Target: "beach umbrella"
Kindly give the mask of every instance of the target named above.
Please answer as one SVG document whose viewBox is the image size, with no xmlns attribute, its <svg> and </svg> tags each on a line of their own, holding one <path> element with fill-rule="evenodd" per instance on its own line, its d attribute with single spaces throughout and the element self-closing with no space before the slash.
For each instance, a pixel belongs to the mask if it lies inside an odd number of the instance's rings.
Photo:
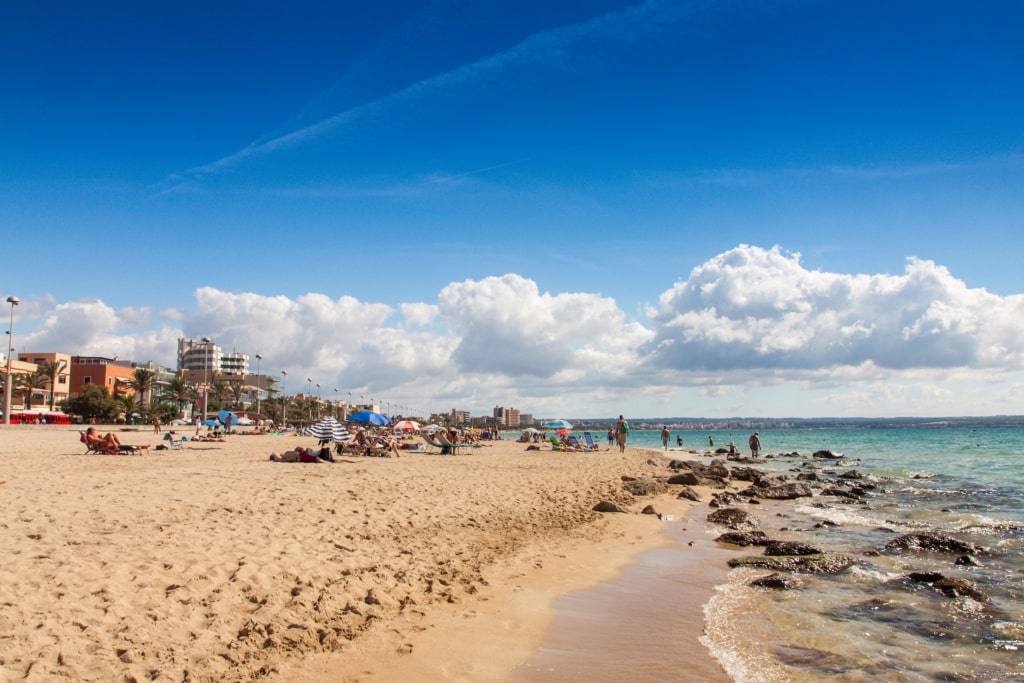
<svg viewBox="0 0 1024 683">
<path fill-rule="evenodd" d="M 434 424 L 430 424 L 422 427 L 422 431 L 429 432 L 435 432 L 440 431 L 443 429 L 440 425 Z"/>
<path fill-rule="evenodd" d="M 350 440 L 351 436 L 345 426 L 333 417 L 325 417 L 302 431 L 303 435 L 313 436 L 320 440 L 329 439 L 338 442 L 342 442 Z"/>
<path fill-rule="evenodd" d="M 220 420 L 215 419 L 211 418 L 204 421 L 203 424 L 206 426 L 214 427 L 221 426 Z"/>
<path fill-rule="evenodd" d="M 570 433 L 571 429 L 566 429 L 562 428 L 564 429 L 558 429 L 555 433 L 560 436 L 565 436 Z"/>
<path fill-rule="evenodd" d="M 353 414 L 348 417 L 349 421 L 379 426 L 384 426 L 390 423 L 389 422 L 388 418 L 381 414 L 371 411 L 361 411 Z"/>
<path fill-rule="evenodd" d="M 229 427 L 233 424 L 238 424 L 238 418 L 236 414 L 227 410 L 222 410 L 218 412 L 217 419 L 223 424 Z"/>
<path fill-rule="evenodd" d="M 421 429 L 421 426 L 416 421 L 410 420 L 402 420 L 391 426 L 396 431 L 417 431 Z"/>
<path fill-rule="evenodd" d="M 532 434 L 536 434 L 540 432 L 536 428 L 530 427 L 523 430 L 523 433 Z"/>
<path fill-rule="evenodd" d="M 555 429 L 557 430 L 564 429 L 570 430 L 574 427 L 571 423 L 563 419 L 557 419 L 553 420 L 550 420 L 542 424 L 543 427 L 547 429 Z"/>
</svg>

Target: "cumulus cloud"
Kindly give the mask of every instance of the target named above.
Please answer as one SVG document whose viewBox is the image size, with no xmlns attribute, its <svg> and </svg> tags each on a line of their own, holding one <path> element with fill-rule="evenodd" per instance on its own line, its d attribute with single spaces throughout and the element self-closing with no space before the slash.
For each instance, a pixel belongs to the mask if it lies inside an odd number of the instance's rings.
<svg viewBox="0 0 1024 683">
<path fill-rule="evenodd" d="M 966 367 L 1020 369 L 1022 360 L 1020 339 L 1023 331 L 1024 296 L 1000 297 L 981 289 L 970 289 L 935 262 L 910 258 L 902 275 L 854 275 L 806 270 L 800 263 L 800 254 L 786 254 L 778 247 L 767 249 L 742 245 L 695 267 L 688 278 L 664 292 L 648 316 L 656 337 L 648 348 L 650 364 L 684 371 L 805 370 L 821 371 L 866 364 L 892 370 Z"/>
<path fill-rule="evenodd" d="M 544 378 L 584 369 L 592 369 L 616 355 L 614 368 L 625 369 L 632 364 L 636 342 L 647 338 L 641 328 L 626 323 L 625 316 L 612 299 L 589 293 L 541 293 L 536 283 L 517 275 L 508 275 L 450 284 L 439 294 L 439 309 L 446 323 L 461 337 L 452 357 L 461 371 L 498 373 L 510 376 L 526 375 Z"/>
<path fill-rule="evenodd" d="M 959 390 L 970 391 L 992 413 L 1021 392 L 1011 381 L 1024 365 L 1024 295 L 1003 297 L 969 287 L 934 262 L 910 258 L 903 274 L 845 274 L 806 269 L 795 252 L 741 245 L 704 262 L 666 290 L 641 320 L 632 320 L 612 297 L 588 292 L 546 292 L 533 280 L 514 274 L 454 282 L 441 289 L 436 300 L 389 305 L 311 292 L 295 298 L 201 288 L 194 291 L 195 308 L 161 312 L 157 322 L 146 308 L 116 310 L 101 301 L 35 302 L 31 322 L 19 311 L 22 328 L 16 336 L 18 348 L 104 356 L 176 365 L 176 339 L 210 337 L 225 350 L 263 355 L 261 371 L 274 376 L 287 369 L 289 393 L 305 391 L 307 377 L 314 378 L 325 398 L 394 398 L 407 404 L 404 410 L 488 409 L 497 402 L 540 414 L 612 414 L 623 402 L 634 400 L 665 407 L 667 415 L 684 399 L 697 409 L 716 405 L 719 412 L 750 408 L 767 415 L 775 404 L 767 396 L 812 402 L 834 414 L 866 414 L 860 406 L 887 403 L 903 414 L 915 413 L 913 397 L 931 396 L 937 405 L 955 407 Z"/>
</svg>

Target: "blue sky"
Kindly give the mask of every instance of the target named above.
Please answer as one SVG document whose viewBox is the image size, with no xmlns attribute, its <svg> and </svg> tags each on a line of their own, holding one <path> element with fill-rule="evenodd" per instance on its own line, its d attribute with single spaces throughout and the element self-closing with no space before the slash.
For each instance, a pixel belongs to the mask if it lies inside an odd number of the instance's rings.
<svg viewBox="0 0 1024 683">
<path fill-rule="evenodd" d="M 101 2 L 6 3 L 0 11 L 0 222 L 23 251 L 3 265 L 5 288 L 23 300 L 16 313 L 15 347 L 173 362 L 176 338 L 210 336 L 224 347 L 264 355 L 264 368 L 424 411 L 512 406 L 543 416 L 672 415 L 927 415 L 1024 413 L 1024 295 L 1018 265 L 1024 222 L 1024 45 L 1019 39 L 1024 7 L 1014 2 L 379 2 Z"/>
</svg>

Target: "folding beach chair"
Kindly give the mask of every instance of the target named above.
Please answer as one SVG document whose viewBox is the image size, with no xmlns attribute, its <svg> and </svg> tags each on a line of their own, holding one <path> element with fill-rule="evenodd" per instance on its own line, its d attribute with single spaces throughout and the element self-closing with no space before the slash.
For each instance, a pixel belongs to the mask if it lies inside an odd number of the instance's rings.
<svg viewBox="0 0 1024 683">
<path fill-rule="evenodd" d="M 583 436 L 586 450 L 592 451 L 596 451 L 599 449 L 598 445 L 594 442 L 593 438 L 590 432 L 583 432 Z"/>
</svg>

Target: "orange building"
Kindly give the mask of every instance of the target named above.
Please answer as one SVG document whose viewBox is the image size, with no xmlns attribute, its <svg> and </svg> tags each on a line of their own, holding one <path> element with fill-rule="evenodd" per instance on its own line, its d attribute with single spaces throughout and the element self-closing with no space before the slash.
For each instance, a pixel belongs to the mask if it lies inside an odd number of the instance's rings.
<svg viewBox="0 0 1024 683">
<path fill-rule="evenodd" d="M 129 395 L 134 395 L 134 391 L 129 385 L 135 375 L 131 362 L 101 357 L 71 356 L 71 377 L 70 392 L 74 394 L 81 393 L 88 384 L 98 384 L 106 387 L 112 396 Z"/>
</svg>

